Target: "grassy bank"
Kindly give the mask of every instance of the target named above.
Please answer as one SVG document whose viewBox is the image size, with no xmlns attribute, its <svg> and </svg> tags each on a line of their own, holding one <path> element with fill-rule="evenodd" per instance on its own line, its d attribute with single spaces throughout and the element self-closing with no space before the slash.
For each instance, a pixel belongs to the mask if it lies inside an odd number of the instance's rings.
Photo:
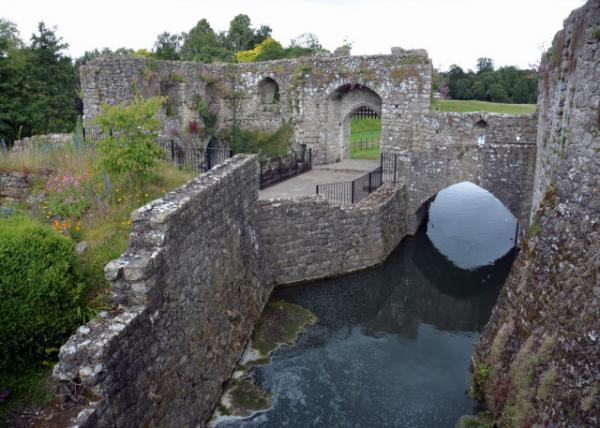
<svg viewBox="0 0 600 428">
<path fill-rule="evenodd" d="M 536 104 L 512 104 L 496 103 L 474 100 L 434 100 L 432 103 L 432 108 L 434 111 L 449 112 L 474 112 L 481 111 L 516 115 L 534 113 L 536 110 Z"/>
<path fill-rule="evenodd" d="M 181 170 L 169 162 L 159 161 L 143 181 L 134 181 L 128 175 L 108 176 L 101 168 L 97 148 L 90 144 L 74 143 L 50 149 L 45 152 L 37 151 L 0 154 L 0 171 L 11 171 L 29 173 L 35 178 L 32 196 L 28 202 L 4 203 L 3 207 L 13 207 L 17 214 L 29 217 L 70 238 L 74 245 L 84 241 L 87 249 L 77 256 L 81 265 L 84 293 L 81 315 L 81 322 L 92 319 L 99 311 L 109 309 L 109 288 L 104 276 L 104 266 L 127 249 L 131 227 L 130 214 L 132 210 L 180 186 L 195 175 L 190 171 Z M 56 359 L 61 342 L 52 345 L 46 360 L 32 364 L 27 372 L 13 370 L 0 373 L 0 394 L 9 389 L 10 395 L 4 402 L 0 401 L 0 427 L 11 425 L 11 414 L 27 413 L 46 404 L 53 396 L 48 387 L 51 369 Z"/>
</svg>

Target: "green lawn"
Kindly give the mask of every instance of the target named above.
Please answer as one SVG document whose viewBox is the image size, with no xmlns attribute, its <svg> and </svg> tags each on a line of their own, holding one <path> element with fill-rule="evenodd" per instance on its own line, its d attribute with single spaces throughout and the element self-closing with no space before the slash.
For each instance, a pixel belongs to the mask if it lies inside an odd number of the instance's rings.
<svg viewBox="0 0 600 428">
<path fill-rule="evenodd" d="M 361 141 L 372 141 L 379 140 L 381 127 L 381 119 L 356 118 L 352 120 L 351 127 L 350 143 Z M 375 159 L 379 159 L 380 155 L 380 147 L 375 147 L 364 150 L 351 150 L 350 157 L 353 159 L 366 159 L 370 160 Z"/>
<path fill-rule="evenodd" d="M 380 147 L 375 147 L 375 148 L 359 151 L 353 151 L 350 155 L 351 159 L 370 160 L 376 160 L 380 159 Z"/>
<path fill-rule="evenodd" d="M 536 104 L 511 104 L 497 103 L 475 100 L 434 100 L 432 103 L 432 108 L 434 111 L 451 112 L 473 112 L 480 111 L 500 113 L 511 114 L 515 115 L 533 113 L 536 111 Z"/>
</svg>

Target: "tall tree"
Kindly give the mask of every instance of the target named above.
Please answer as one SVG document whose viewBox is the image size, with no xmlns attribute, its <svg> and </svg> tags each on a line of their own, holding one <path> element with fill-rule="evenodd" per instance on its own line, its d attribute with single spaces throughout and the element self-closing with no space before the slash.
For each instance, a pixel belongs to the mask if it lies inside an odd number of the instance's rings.
<svg viewBox="0 0 600 428">
<path fill-rule="evenodd" d="M 56 36 L 55 29 L 48 28 L 42 21 L 38 26 L 38 33 L 32 35 L 31 42 L 27 55 L 26 64 L 28 71 L 27 83 L 29 88 L 27 112 L 31 122 L 31 132 L 37 134 L 71 131 L 75 125 L 76 115 L 76 99 L 75 86 L 76 80 L 75 69 L 70 57 L 64 55 L 64 50 L 69 46 Z"/>
<path fill-rule="evenodd" d="M 181 47 L 182 36 L 177 34 L 171 34 L 167 32 L 162 32 L 164 33 L 159 34 L 155 43 L 153 52 L 156 58 L 164 60 L 179 60 L 180 58 L 179 52 Z"/>
<path fill-rule="evenodd" d="M 23 44 L 20 38 L 15 24 L 0 17 L 0 139 L 8 143 L 12 142 L 17 136 L 19 131 L 19 125 L 24 122 L 25 118 L 24 110 L 25 104 L 21 99 L 25 87 L 24 76 L 24 63 L 22 53 L 20 49 Z"/>
<path fill-rule="evenodd" d="M 489 58 L 485 57 L 482 57 L 477 60 L 477 73 L 481 73 L 494 70 L 493 60 Z"/>
<path fill-rule="evenodd" d="M 181 59 L 186 60 L 190 60 L 202 62 L 211 62 L 215 60 L 231 61 L 233 57 L 224 45 L 223 37 L 218 37 L 206 19 L 201 19 L 189 32 L 183 36 L 183 42 L 180 54 Z"/>
</svg>

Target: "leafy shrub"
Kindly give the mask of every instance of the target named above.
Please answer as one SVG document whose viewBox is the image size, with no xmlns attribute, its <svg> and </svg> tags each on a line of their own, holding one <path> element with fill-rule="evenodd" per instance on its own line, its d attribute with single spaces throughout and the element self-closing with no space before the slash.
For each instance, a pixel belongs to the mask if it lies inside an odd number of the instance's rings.
<svg viewBox="0 0 600 428">
<path fill-rule="evenodd" d="M 289 151 L 291 147 L 291 140 L 293 133 L 292 127 L 288 124 L 282 124 L 274 133 L 263 131 L 244 129 L 234 129 L 234 134 L 231 139 L 232 141 L 232 147 L 235 153 L 251 153 L 258 154 L 260 158 L 270 158 L 280 156 L 285 156 Z"/>
<path fill-rule="evenodd" d="M 107 138 L 98 145 L 100 156 L 100 162 L 102 169 L 111 175 L 116 176 L 126 174 L 135 181 L 142 181 L 149 176 L 152 168 L 156 166 L 162 155 L 162 150 L 156 142 L 157 132 L 161 129 L 162 124 L 158 116 L 161 107 L 165 101 L 165 97 L 154 97 L 146 99 L 138 98 L 130 105 L 119 104 L 110 106 L 104 105 L 101 112 L 96 119 L 96 124 L 100 126 Z"/>
<path fill-rule="evenodd" d="M 72 241 L 35 221 L 22 217 L 11 217 L 0 221 L 0 371 L 25 369 L 33 363 L 43 360 L 60 346 L 80 321 L 82 288 L 77 260 Z"/>
</svg>

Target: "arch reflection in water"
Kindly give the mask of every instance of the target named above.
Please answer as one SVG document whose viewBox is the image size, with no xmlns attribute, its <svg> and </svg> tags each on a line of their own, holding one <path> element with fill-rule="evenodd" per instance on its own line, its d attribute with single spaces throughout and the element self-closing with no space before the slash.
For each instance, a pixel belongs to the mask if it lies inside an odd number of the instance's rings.
<svg viewBox="0 0 600 428">
<path fill-rule="evenodd" d="M 295 345 L 282 348 L 274 354 L 272 364 L 255 369 L 254 376 L 258 383 L 273 394 L 273 409 L 247 420 L 226 422 L 219 426 L 259 427 L 367 427 L 453 427 L 460 416 L 474 411 L 474 404 L 466 394 L 469 362 L 474 342 L 489 316 L 498 292 L 508 273 L 514 254 L 510 252 L 494 262 L 469 270 L 460 268 L 439 252 L 429 238 L 425 223 L 415 236 L 404 240 L 383 265 L 378 268 L 338 278 L 320 281 L 304 286 L 277 290 L 274 296 L 301 305 L 314 312 L 320 320 L 306 331 Z"/>
<path fill-rule="evenodd" d="M 438 193 L 430 206 L 427 228 L 427 234 L 437 249 L 451 261 L 459 267 L 465 269 L 472 269 L 489 264 L 503 256 L 513 248 L 515 244 L 514 240 L 517 220 L 503 204 L 489 192 L 469 182 L 463 182 L 448 187 Z"/>
</svg>

